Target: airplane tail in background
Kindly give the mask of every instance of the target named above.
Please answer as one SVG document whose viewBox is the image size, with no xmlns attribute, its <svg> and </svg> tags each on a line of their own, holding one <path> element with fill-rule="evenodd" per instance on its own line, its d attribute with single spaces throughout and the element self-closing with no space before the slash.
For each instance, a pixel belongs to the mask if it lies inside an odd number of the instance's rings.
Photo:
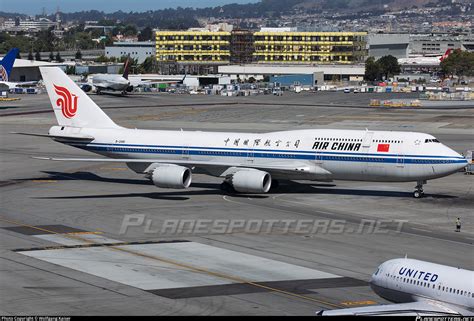
<svg viewBox="0 0 474 321">
<path fill-rule="evenodd" d="M 59 125 L 64 126 L 98 128 L 120 128 L 97 106 L 93 100 L 58 67 L 40 67 L 40 71 L 46 88 L 56 117 Z"/>
<path fill-rule="evenodd" d="M 14 62 L 19 52 L 19 48 L 14 48 L 10 50 L 0 62 L 0 81 L 9 81 L 9 76 L 13 67 Z"/>
<path fill-rule="evenodd" d="M 128 80 L 129 71 L 131 63 L 130 62 L 130 56 L 128 56 L 124 64 L 124 71 L 122 76 L 124 76 L 122 77 Z"/>
<path fill-rule="evenodd" d="M 440 59 L 441 62 L 447 58 L 449 57 L 449 56 L 453 51 L 453 49 L 449 48 L 451 49 L 447 49 L 445 53 Z"/>
</svg>

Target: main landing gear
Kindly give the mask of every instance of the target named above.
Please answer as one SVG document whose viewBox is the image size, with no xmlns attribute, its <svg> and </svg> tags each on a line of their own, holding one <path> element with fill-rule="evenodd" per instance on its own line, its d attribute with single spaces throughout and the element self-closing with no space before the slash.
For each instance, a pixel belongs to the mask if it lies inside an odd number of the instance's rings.
<svg viewBox="0 0 474 321">
<path fill-rule="evenodd" d="M 426 184 L 426 181 L 418 181 L 413 194 L 414 198 L 420 198 L 424 197 L 423 185 Z"/>
</svg>

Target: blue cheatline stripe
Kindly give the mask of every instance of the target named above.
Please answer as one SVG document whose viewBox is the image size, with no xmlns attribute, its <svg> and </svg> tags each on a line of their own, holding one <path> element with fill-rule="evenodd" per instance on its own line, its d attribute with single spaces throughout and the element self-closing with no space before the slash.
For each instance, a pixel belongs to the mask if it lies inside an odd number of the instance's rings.
<svg viewBox="0 0 474 321">
<path fill-rule="evenodd" d="M 339 151 L 341 152 L 323 152 L 314 150 L 308 151 L 284 150 L 262 149 L 240 148 L 215 147 L 183 146 L 150 145 L 130 144 L 96 143 L 79 143 L 84 145 L 93 146 L 108 146 L 131 147 L 135 148 L 138 147 L 154 148 L 175 149 L 186 149 L 190 150 L 194 149 L 203 150 L 220 150 L 233 151 L 256 152 L 279 153 L 305 153 L 313 155 L 317 152 L 318 154 L 331 155 L 358 155 L 366 157 L 368 156 L 389 157 L 405 157 L 428 158 L 444 158 L 466 160 L 462 157 L 449 156 L 429 155 L 410 155 L 388 154 L 376 154 L 358 153 Z"/>
<path fill-rule="evenodd" d="M 100 151 L 120 153 L 162 154 L 165 155 L 188 155 L 205 156 L 228 157 L 245 157 L 281 159 L 315 160 L 315 153 L 308 155 L 303 154 L 273 153 L 267 152 L 263 153 L 255 152 L 232 151 L 200 150 L 191 150 L 170 148 L 162 149 L 136 148 L 124 147 L 123 145 L 120 147 L 92 146 L 80 143 L 71 143 L 71 145 L 90 151 Z M 396 158 L 349 156 L 323 155 L 317 160 L 333 161 L 356 162 L 387 163 L 410 164 L 443 164 L 466 163 L 466 160 L 454 159 L 416 159 L 404 157 L 402 158 Z"/>
</svg>

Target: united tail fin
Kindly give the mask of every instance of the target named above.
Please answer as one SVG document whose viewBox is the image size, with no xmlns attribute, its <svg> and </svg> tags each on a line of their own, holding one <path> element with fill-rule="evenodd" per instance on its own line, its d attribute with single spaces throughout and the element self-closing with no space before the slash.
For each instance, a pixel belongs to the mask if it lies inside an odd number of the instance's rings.
<svg viewBox="0 0 474 321">
<path fill-rule="evenodd" d="M 18 48 L 14 48 L 10 50 L 0 62 L 0 81 L 5 81 L 5 82 L 9 81 L 9 77 L 15 60 L 18 55 L 19 51 L 19 49 Z"/>
<path fill-rule="evenodd" d="M 97 128 L 120 128 L 120 126 L 116 125 L 84 91 L 76 84 L 58 67 L 40 67 L 40 71 L 57 120 L 59 125 L 63 126 Z"/>
</svg>

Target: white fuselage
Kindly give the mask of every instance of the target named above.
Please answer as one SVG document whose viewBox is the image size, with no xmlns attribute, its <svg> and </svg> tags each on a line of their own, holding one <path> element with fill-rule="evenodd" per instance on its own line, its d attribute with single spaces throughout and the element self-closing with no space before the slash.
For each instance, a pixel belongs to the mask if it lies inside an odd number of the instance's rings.
<svg viewBox="0 0 474 321">
<path fill-rule="evenodd" d="M 33 81 L 31 82 L 16 82 L 0 81 L 0 86 L 3 85 L 7 86 L 9 89 L 10 90 L 20 87 L 29 87 L 34 86 L 38 83 Z"/>
<path fill-rule="evenodd" d="M 107 74 L 95 74 L 92 78 L 92 84 L 97 87 L 104 90 L 125 91 L 130 86 L 130 82 L 121 75 Z"/>
<path fill-rule="evenodd" d="M 372 276 L 370 283 L 374 291 L 379 295 L 390 301 L 400 303 L 424 300 L 431 300 L 448 303 L 474 311 L 474 271 L 467 270 L 433 263 L 411 259 L 394 259 L 385 262 L 379 266 L 377 270 Z"/>
<path fill-rule="evenodd" d="M 70 145 L 113 158 L 140 159 L 151 159 L 225 162 L 241 167 L 259 164 L 311 163 L 332 173 L 330 179 L 372 181 L 402 182 L 407 181 L 422 181 L 442 177 L 453 173 L 464 167 L 468 163 L 461 155 L 439 142 L 432 136 L 427 134 L 410 132 L 343 130 L 332 130 L 324 129 L 287 131 L 264 133 L 211 132 L 191 131 L 178 131 L 123 129 L 104 129 L 82 128 L 77 130 L 83 135 L 91 135 L 95 140 L 89 143 L 65 142 Z M 318 179 L 307 173 L 284 173 L 272 172 L 272 177 L 278 179 Z M 206 168 L 208 174 L 220 176 L 223 171 Z M 58 125 L 50 129 L 50 134 L 62 134 Z"/>
</svg>

